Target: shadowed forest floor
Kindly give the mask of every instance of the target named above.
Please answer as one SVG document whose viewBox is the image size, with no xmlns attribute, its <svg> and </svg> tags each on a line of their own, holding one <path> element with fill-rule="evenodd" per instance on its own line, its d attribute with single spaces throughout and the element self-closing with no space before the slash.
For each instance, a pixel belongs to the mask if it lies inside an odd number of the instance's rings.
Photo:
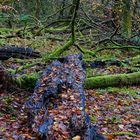
<svg viewBox="0 0 140 140">
<path fill-rule="evenodd" d="M 138 86 L 132 86 L 134 87 L 122 88 L 109 88 L 105 89 L 87 90 L 86 93 L 86 112 L 90 113 L 91 121 L 99 128 L 99 132 L 110 140 L 136 140 L 140 139 L 140 128 L 139 124 L 140 124 L 139 118 L 140 114 L 140 87 Z M 29 139 L 38 139 L 36 134 L 33 134 L 27 127 L 28 123 L 26 119 L 27 118 L 26 114 L 21 110 L 23 104 L 28 100 L 29 96 L 33 93 L 18 89 L 17 90 L 10 93 L 0 93 L 0 128 L 0 137 L 2 137 L 2 139 L 10 140 L 14 139 L 14 133 L 17 133 Z"/>
</svg>

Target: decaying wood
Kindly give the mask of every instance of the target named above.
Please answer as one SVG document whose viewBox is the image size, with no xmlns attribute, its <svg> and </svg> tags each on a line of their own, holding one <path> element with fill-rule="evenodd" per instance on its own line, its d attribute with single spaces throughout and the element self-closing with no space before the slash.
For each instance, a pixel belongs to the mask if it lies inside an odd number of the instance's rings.
<svg viewBox="0 0 140 140">
<path fill-rule="evenodd" d="M 39 79 L 36 84 L 34 92 L 30 99 L 25 106 L 29 113 L 29 121 L 33 131 L 37 132 L 47 140 L 70 140 L 75 137 L 79 137 L 82 140 L 102 140 L 106 139 L 101 136 L 102 135 L 97 134 L 95 127 L 91 123 L 88 115 L 85 111 L 85 99 L 84 88 L 85 72 L 82 66 L 82 59 L 81 55 L 73 55 L 66 58 L 63 63 L 59 61 L 55 61 L 50 65 Z"/>
<path fill-rule="evenodd" d="M 12 57 L 15 58 L 22 58 L 20 59 L 25 58 L 37 58 L 41 56 L 39 53 L 39 52 L 34 51 L 32 48 L 22 47 L 18 47 L 14 45 L 10 46 L 8 45 L 6 45 L 0 48 L 0 60 L 6 60 Z"/>
<path fill-rule="evenodd" d="M 1 63 L 0 65 L 0 91 L 5 90 L 7 90 L 7 88 L 10 83 L 10 80 L 9 82 L 10 78 L 6 71 L 2 65 Z"/>
</svg>

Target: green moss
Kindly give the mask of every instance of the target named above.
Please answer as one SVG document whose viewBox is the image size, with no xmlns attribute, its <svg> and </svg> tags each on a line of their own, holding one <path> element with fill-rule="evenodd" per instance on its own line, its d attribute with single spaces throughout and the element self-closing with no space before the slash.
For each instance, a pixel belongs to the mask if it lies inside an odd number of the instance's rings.
<svg viewBox="0 0 140 140">
<path fill-rule="evenodd" d="M 15 83 L 19 86 L 23 88 L 33 89 L 35 85 L 36 80 L 38 79 L 41 74 L 42 73 L 31 73 L 33 74 L 28 74 L 24 75 L 21 77 L 16 77 L 14 80 Z"/>
<path fill-rule="evenodd" d="M 110 75 L 100 76 L 87 78 L 85 82 L 85 86 L 87 89 L 96 88 L 100 88 L 113 86 L 113 87 L 117 86 L 121 86 L 134 85 L 140 84 L 140 72 L 134 72 L 136 73 L 124 74 L 118 74 Z"/>
<path fill-rule="evenodd" d="M 51 27 L 46 29 L 46 30 L 53 31 L 62 31 L 68 29 L 69 26 L 62 26 L 64 27 L 55 28 Z"/>
<path fill-rule="evenodd" d="M 131 137 L 136 137 L 137 135 L 131 132 L 115 132 L 111 134 L 115 136 L 127 135 Z"/>
<path fill-rule="evenodd" d="M 71 39 L 67 41 L 64 45 L 65 46 L 61 46 L 59 47 L 55 50 L 49 55 L 50 58 L 55 57 L 57 57 L 61 55 L 61 54 L 72 46 L 75 40 L 74 38 L 69 38 Z"/>
<path fill-rule="evenodd" d="M 95 115 L 91 115 L 93 116 L 90 116 L 90 119 L 92 123 L 95 123 L 97 119 Z"/>
<path fill-rule="evenodd" d="M 13 32 L 14 31 L 14 32 L 19 30 L 12 30 L 14 29 L 8 28 L 0 28 L 0 34 L 6 35 Z"/>
<path fill-rule="evenodd" d="M 130 64 L 133 66 L 140 66 L 140 55 L 138 55 L 132 58 L 130 58 Z"/>
<path fill-rule="evenodd" d="M 98 57 L 98 60 L 109 61 L 117 60 L 117 56 L 116 58 L 115 54 L 105 54 L 103 55 Z"/>
</svg>

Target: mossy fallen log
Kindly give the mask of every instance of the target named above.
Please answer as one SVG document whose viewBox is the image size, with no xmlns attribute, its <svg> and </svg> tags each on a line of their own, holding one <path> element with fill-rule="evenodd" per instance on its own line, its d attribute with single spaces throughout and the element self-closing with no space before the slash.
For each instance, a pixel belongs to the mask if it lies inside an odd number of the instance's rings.
<svg viewBox="0 0 140 140">
<path fill-rule="evenodd" d="M 86 89 L 99 88 L 107 87 L 111 86 L 112 87 L 117 86 L 121 86 L 136 85 L 140 85 L 140 71 L 138 72 L 137 72 L 126 74 L 118 74 L 110 75 L 100 76 L 87 78 L 85 82 L 85 87 Z"/>
<path fill-rule="evenodd" d="M 111 75 L 99 76 L 87 78 L 85 81 L 85 88 L 88 89 L 99 88 L 110 87 L 108 86 L 114 87 L 123 86 L 136 85 L 140 85 L 140 71 L 138 72 L 137 72 L 126 74 L 117 74 Z M 35 81 L 38 79 L 40 74 L 32 74 L 28 75 L 24 75 L 24 76 L 19 78 L 19 77 L 13 79 L 15 83 L 20 83 L 19 85 L 22 87 L 34 88 Z"/>
</svg>

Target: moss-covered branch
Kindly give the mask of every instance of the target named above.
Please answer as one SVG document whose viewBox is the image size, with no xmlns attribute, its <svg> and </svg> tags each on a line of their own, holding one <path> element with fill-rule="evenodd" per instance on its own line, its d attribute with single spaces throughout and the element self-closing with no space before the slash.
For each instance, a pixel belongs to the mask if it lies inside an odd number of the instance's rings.
<svg viewBox="0 0 140 140">
<path fill-rule="evenodd" d="M 84 54 L 88 54 L 94 57 L 95 56 L 96 56 L 94 52 L 95 51 L 91 51 L 81 47 L 77 44 L 73 44 L 77 47 L 78 50 Z"/>
<path fill-rule="evenodd" d="M 138 49 L 136 50 L 140 51 L 140 47 L 138 46 L 133 46 L 127 45 L 129 46 L 118 45 L 114 45 L 110 47 L 106 47 L 97 49 L 93 51 L 89 50 L 86 49 L 81 47 L 77 44 L 73 44 L 77 47 L 77 49 L 83 53 L 84 54 L 88 54 L 94 57 L 96 56 L 96 54 L 102 51 L 106 50 L 119 49 Z"/>
<path fill-rule="evenodd" d="M 65 46 L 60 47 L 52 52 L 49 56 L 50 57 L 57 57 L 61 55 L 65 50 L 69 49 L 69 47 L 70 47 L 74 44 L 75 40 L 75 22 L 78 10 L 80 2 L 80 0 L 77 0 L 76 3 L 73 15 L 71 25 L 71 38 L 66 42 L 67 43 L 63 45 Z"/>
</svg>

